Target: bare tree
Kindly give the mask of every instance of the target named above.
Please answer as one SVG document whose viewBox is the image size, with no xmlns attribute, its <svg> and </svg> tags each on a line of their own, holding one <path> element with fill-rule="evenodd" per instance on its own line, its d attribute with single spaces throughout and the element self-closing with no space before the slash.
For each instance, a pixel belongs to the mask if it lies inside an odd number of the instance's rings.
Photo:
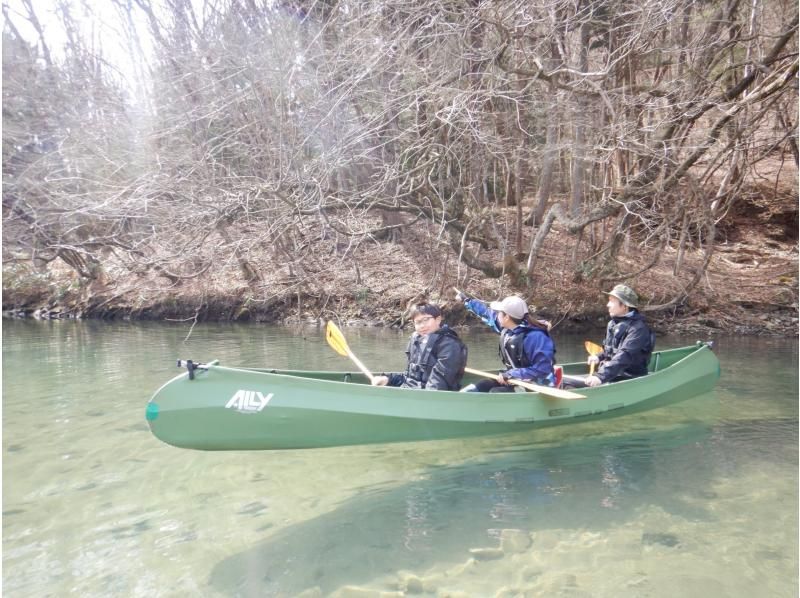
<svg viewBox="0 0 800 598">
<path fill-rule="evenodd" d="M 730 209 L 754 164 L 771 156 L 789 155 L 797 162 L 796 111 L 797 35 L 795 2 L 779 2 L 766 12 L 757 1 L 715 0 L 700 6 L 690 0 L 503 2 L 394 0 L 324 2 L 248 0 L 209 0 L 199 11 L 191 1 L 114 0 L 130 34 L 136 36 L 133 14 L 143 15 L 155 48 L 149 83 L 148 112 L 140 118 L 96 46 L 87 43 L 65 4 L 60 16 L 69 41 L 62 61 L 44 42 L 31 45 L 22 40 L 13 22 L 24 17 L 37 29 L 33 5 L 27 2 L 28 15 L 7 15 L 4 36 L 4 260 L 62 258 L 84 279 L 95 280 L 110 256 L 129 273 L 156 272 L 173 286 L 230 260 L 250 288 L 262 289 L 266 273 L 280 262 L 304 289 L 315 289 L 321 255 L 332 255 L 358 272 L 359 248 L 395 235 L 411 222 L 426 225 L 431 256 L 440 260 L 451 251 L 462 265 L 520 284 L 536 285 L 538 257 L 554 225 L 572 236 L 575 278 L 635 277 L 658 261 L 659 250 L 674 242 L 680 251 L 674 270 L 680 276 L 687 243 L 700 238 L 707 256 L 713 252 L 716 222 Z M 647 255 L 638 271 L 621 272 L 618 258 L 624 248 Z"/>
</svg>

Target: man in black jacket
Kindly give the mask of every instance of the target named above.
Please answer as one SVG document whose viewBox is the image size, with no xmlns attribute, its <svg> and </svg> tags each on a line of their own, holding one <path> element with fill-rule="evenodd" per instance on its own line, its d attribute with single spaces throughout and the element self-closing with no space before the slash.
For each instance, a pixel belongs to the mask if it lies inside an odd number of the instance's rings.
<svg viewBox="0 0 800 598">
<path fill-rule="evenodd" d="M 638 295 L 629 287 L 619 283 L 611 291 L 606 293 L 610 297 L 607 306 L 611 320 L 608 324 L 602 352 L 598 355 L 591 355 L 587 363 L 597 365 L 597 373 L 583 378 L 565 375 L 563 383 L 565 387 L 597 386 L 604 383 L 620 381 L 646 375 L 648 371 L 648 363 L 655 344 L 655 336 L 648 326 L 644 317 L 638 310 Z"/>
<path fill-rule="evenodd" d="M 391 386 L 431 390 L 459 390 L 467 360 L 467 348 L 454 331 L 442 322 L 442 313 L 438 306 L 427 303 L 415 305 L 410 316 L 416 331 L 412 336 L 406 350 L 408 364 L 405 372 L 376 376 L 373 381 L 374 386 Z"/>
</svg>

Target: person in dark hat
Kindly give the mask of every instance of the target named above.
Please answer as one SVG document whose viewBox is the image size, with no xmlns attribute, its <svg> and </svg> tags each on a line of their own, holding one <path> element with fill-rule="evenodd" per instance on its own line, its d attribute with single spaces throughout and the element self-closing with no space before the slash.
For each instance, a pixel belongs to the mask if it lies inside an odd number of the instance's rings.
<svg viewBox="0 0 800 598">
<path fill-rule="evenodd" d="M 445 390 L 458 391 L 460 387 L 467 361 L 467 348 L 453 329 L 442 323 L 442 312 L 438 306 L 428 303 L 422 303 L 415 306 L 409 315 L 415 326 L 415 331 L 408 343 L 406 351 L 408 363 L 405 373 L 392 373 L 376 376 L 372 383 L 377 386 L 390 386 L 431 390 Z"/>
<path fill-rule="evenodd" d="M 467 310 L 475 314 L 500 335 L 500 357 L 506 369 L 494 379 L 488 379 L 465 387 L 464 391 L 487 392 L 514 392 L 514 387 L 507 381 L 512 378 L 546 386 L 554 386 L 555 345 L 549 334 L 549 326 L 547 322 L 536 320 L 530 317 L 528 305 L 523 299 L 517 296 L 509 296 L 500 301 L 491 302 L 488 306 L 480 300 L 471 297 L 458 290 L 456 298 L 463 303 Z"/>
<path fill-rule="evenodd" d="M 620 381 L 646 375 L 648 371 L 648 363 L 655 344 L 655 336 L 648 326 L 644 317 L 638 310 L 639 299 L 634 290 L 623 284 L 619 284 L 606 294 L 609 298 L 607 306 L 611 319 L 608 324 L 602 352 L 598 355 L 589 356 L 588 364 L 597 366 L 596 373 L 586 377 L 564 376 L 563 385 L 569 387 L 597 386 L 604 383 Z"/>
</svg>

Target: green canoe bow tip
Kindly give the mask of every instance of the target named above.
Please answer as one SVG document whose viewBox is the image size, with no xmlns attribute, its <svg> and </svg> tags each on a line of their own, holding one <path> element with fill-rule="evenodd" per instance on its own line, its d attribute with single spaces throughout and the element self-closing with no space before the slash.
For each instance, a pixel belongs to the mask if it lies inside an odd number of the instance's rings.
<svg viewBox="0 0 800 598">
<path fill-rule="evenodd" d="M 146 417 L 147 421 L 153 421 L 158 417 L 159 413 L 159 407 L 157 403 L 149 402 L 146 411 Z"/>
</svg>

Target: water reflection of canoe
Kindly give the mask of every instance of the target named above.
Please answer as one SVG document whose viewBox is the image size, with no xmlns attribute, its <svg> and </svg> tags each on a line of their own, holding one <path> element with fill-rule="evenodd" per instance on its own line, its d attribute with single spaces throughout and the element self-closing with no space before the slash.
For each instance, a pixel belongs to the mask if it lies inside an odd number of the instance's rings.
<svg viewBox="0 0 800 598">
<path fill-rule="evenodd" d="M 682 401 L 712 390 L 720 375 L 719 362 L 707 343 L 700 343 L 693 346 L 656 352 L 652 356 L 649 375 L 637 379 L 580 390 L 587 398 L 573 401 L 541 396 L 537 393 L 505 393 L 497 394 L 426 391 L 370 386 L 362 373 L 305 371 L 224 367 L 213 361 L 176 376 L 154 393 L 145 413 L 152 432 L 158 439 L 177 447 L 208 450 L 259 450 L 309 448 L 467 437 L 505 433 L 625 415 Z M 565 374 L 586 374 L 586 363 L 564 365 Z"/>
</svg>

